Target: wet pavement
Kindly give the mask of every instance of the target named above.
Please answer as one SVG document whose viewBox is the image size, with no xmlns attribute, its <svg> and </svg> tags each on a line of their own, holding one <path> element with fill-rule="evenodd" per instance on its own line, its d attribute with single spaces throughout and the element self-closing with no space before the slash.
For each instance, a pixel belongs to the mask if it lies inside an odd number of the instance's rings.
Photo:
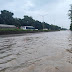
<svg viewBox="0 0 72 72">
<path fill-rule="evenodd" d="M 11 36 L 0 36 L 0 72 L 72 72 L 72 50 L 71 52 L 72 48 L 72 32 L 70 31 L 58 31 L 56 32 L 49 32 L 35 33 L 25 34 L 13 36 L 9 35 Z"/>
</svg>

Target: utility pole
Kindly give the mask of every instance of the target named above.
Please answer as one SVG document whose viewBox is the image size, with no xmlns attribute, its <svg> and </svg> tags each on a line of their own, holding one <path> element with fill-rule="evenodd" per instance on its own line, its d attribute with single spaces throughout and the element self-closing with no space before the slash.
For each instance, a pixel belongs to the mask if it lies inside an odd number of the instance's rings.
<svg viewBox="0 0 72 72">
<path fill-rule="evenodd" d="M 43 21 L 43 30 L 44 28 L 44 17 L 48 14 L 44 15 L 39 15 L 42 17 Z"/>
<path fill-rule="evenodd" d="M 44 29 L 44 16 L 42 16 L 43 20 L 43 31 Z"/>
</svg>

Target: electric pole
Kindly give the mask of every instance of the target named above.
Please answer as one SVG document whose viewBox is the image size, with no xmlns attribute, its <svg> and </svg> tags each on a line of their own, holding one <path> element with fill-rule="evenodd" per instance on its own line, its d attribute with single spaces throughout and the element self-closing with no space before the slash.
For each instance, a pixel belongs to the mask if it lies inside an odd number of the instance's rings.
<svg viewBox="0 0 72 72">
<path fill-rule="evenodd" d="M 43 21 L 43 31 L 44 29 L 44 17 L 48 14 L 44 15 L 39 15 L 42 17 Z"/>
</svg>

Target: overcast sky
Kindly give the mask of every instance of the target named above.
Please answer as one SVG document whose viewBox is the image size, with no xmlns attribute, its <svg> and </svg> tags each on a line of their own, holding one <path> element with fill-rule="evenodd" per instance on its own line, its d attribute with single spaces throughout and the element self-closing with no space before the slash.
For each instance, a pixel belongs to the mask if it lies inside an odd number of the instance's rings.
<svg viewBox="0 0 72 72">
<path fill-rule="evenodd" d="M 23 18 L 24 15 L 32 16 L 34 18 L 32 19 L 38 20 L 42 22 L 43 20 L 42 16 L 44 16 L 44 21 L 50 24 L 58 25 L 58 26 L 62 27 L 69 28 L 70 24 L 70 20 L 68 18 L 68 10 L 70 9 L 70 5 L 72 2 L 72 0 L 0 0 L 0 10 L 8 10 L 14 13 L 14 17 Z"/>
</svg>

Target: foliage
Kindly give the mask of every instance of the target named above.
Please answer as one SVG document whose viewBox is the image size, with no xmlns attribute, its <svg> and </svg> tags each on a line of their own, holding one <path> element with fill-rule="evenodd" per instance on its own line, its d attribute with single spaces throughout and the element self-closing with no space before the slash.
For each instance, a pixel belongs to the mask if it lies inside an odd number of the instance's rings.
<svg viewBox="0 0 72 72">
<path fill-rule="evenodd" d="M 72 4 L 71 6 L 71 10 L 68 11 L 71 12 L 67 15 L 69 15 L 69 19 L 71 19 L 70 29 L 72 32 Z"/>
<path fill-rule="evenodd" d="M 72 24 L 70 24 L 70 29 L 72 32 Z"/>
<path fill-rule="evenodd" d="M 0 24 L 6 24 L 11 25 L 15 25 L 15 26 L 20 28 L 22 26 L 32 26 L 36 28 L 34 29 L 42 30 L 44 27 L 44 29 L 53 30 L 60 30 L 62 28 L 54 25 L 51 25 L 47 23 L 38 21 L 39 20 L 34 20 L 33 18 L 26 15 L 25 14 L 24 18 L 20 19 L 22 18 L 14 18 L 13 15 L 15 14 L 6 10 L 2 10 L 0 16 Z"/>
</svg>

